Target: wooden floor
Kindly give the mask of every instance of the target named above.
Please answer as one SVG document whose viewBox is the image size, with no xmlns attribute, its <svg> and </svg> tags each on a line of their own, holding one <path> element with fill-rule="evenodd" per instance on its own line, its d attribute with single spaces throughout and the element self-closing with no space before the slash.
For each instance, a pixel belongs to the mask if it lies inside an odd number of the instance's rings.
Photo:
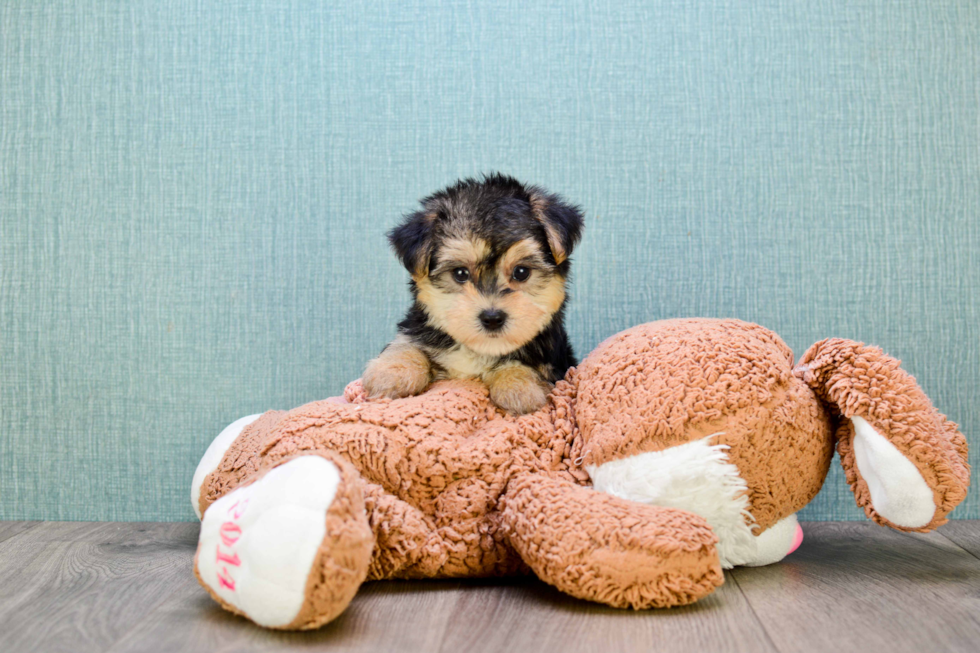
<svg viewBox="0 0 980 653">
<path fill-rule="evenodd" d="M 600 653 L 606 651 L 764 651 L 903 652 L 980 650 L 980 522 L 960 521 L 927 535 L 897 533 L 868 523 L 807 523 L 803 547 L 783 562 L 766 568 L 733 570 L 717 593 L 688 608 L 640 612 L 620 611 L 572 599 L 535 580 L 392 582 L 367 583 L 341 618 L 314 633 L 268 632 L 221 610 L 196 583 L 191 570 L 198 529 L 197 524 L 58 523 L 0 522 L 0 652 L 63 651 L 312 651 L 547 651 Z"/>
</svg>

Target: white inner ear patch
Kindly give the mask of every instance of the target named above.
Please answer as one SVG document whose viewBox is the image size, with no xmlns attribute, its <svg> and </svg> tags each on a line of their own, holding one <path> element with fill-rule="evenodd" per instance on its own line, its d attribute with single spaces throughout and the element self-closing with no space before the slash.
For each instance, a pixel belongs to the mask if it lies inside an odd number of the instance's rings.
<svg viewBox="0 0 980 653">
<path fill-rule="evenodd" d="M 930 523 L 935 513 L 935 505 L 933 492 L 913 463 L 864 419 L 856 416 L 851 419 L 855 433 L 853 443 L 857 469 L 869 488 L 873 508 L 879 515 L 898 526 L 909 528 L 921 528 Z"/>
</svg>

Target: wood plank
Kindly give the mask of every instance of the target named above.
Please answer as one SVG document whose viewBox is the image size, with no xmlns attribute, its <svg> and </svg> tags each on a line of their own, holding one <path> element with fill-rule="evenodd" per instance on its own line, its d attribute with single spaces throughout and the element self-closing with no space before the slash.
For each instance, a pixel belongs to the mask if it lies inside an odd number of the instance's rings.
<svg viewBox="0 0 980 653">
<path fill-rule="evenodd" d="M 369 651 L 385 652 L 437 650 L 460 597 L 467 593 L 466 583 L 446 581 L 380 582 L 365 584 L 345 612 L 336 620 L 316 631 L 288 632 L 263 629 L 245 619 L 224 611 L 205 592 L 191 575 L 167 601 L 149 615 L 111 649 L 112 653 L 153 652 L 163 650 L 225 652 L 259 652 L 321 646 L 326 649 L 350 652 Z"/>
<path fill-rule="evenodd" d="M 112 649 L 113 653 L 167 650 L 196 651 L 269 651 L 317 644 L 342 651 L 506 651 L 513 653 L 559 649 L 566 653 L 602 650 L 612 642 L 624 650 L 717 651 L 775 651 L 738 588 L 729 582 L 708 599 L 693 606 L 674 610 L 637 612 L 617 610 L 574 599 L 532 578 L 454 581 L 385 581 L 365 584 L 343 616 L 317 631 L 305 633 L 287 633 L 262 629 L 248 621 L 225 612 L 188 576 L 171 598 L 152 613 Z"/>
<path fill-rule="evenodd" d="M 269 651 L 314 644 L 346 651 L 507 651 L 514 653 L 559 649 L 567 653 L 601 650 L 613 642 L 624 650 L 717 651 L 775 651 L 738 588 L 731 583 L 695 606 L 665 611 L 636 612 L 617 610 L 573 599 L 532 578 L 461 581 L 388 581 L 365 584 L 343 616 L 317 631 L 308 633 L 286 633 L 266 630 L 221 610 L 196 583 L 187 583 L 112 649 L 114 653 L 164 650 L 201 651 Z"/>
<path fill-rule="evenodd" d="M 836 650 L 857 650 L 866 653 L 893 653 L 931 651 L 975 651 L 980 637 L 980 561 L 939 534 L 905 534 L 865 522 L 804 524 L 805 539 L 801 548 L 780 564 L 759 568 L 738 568 L 732 573 L 777 648 L 784 653 Z"/>
<path fill-rule="evenodd" d="M 492 651 L 524 652 L 551 651 L 592 653 L 604 650 L 694 652 L 698 653 L 736 651 L 762 652 L 776 651 L 738 587 L 726 577 L 726 583 L 711 595 L 693 605 L 680 608 L 640 611 L 620 610 L 572 598 L 535 579 L 527 579 L 490 583 L 471 588 L 461 598 L 450 620 L 450 625 L 440 650 L 448 653 Z"/>
<path fill-rule="evenodd" d="M 0 650 L 7 652 L 33 650 L 82 652 L 104 651 L 168 597 L 175 583 L 188 574 L 199 526 L 191 523 L 147 524 L 44 523 L 0 544 Z"/>
<path fill-rule="evenodd" d="M 197 524 L 138 524 L 48 523 L 31 526 L 0 542 L 0 650 L 89 651 L 278 651 L 300 647 L 350 651 L 563 651 L 628 650 L 713 651 L 776 651 L 861 650 L 867 653 L 930 650 L 974 650 L 980 637 L 980 564 L 977 556 L 979 522 L 956 522 L 933 534 L 902 534 L 867 523 L 808 523 L 803 548 L 782 563 L 767 568 L 734 570 L 715 594 L 687 608 L 641 612 L 620 611 L 573 599 L 532 578 L 460 581 L 379 582 L 366 584 L 342 617 L 316 632 L 288 633 L 266 630 L 220 609 L 199 586 L 191 573 L 198 530 Z"/>
<path fill-rule="evenodd" d="M 950 540 L 979 559 L 980 559 L 980 521 L 974 520 L 968 521 L 952 521 L 938 529 L 937 532 Z"/>
<path fill-rule="evenodd" d="M 170 650 L 193 651 L 276 651 L 303 645 L 353 652 L 446 651 L 506 651 L 513 653 L 559 650 L 566 652 L 603 650 L 613 641 L 620 650 L 719 651 L 776 651 L 735 585 L 728 585 L 695 606 L 667 611 L 632 612 L 607 608 L 568 597 L 532 578 L 488 581 L 388 581 L 366 584 L 342 616 L 318 631 L 304 633 L 289 633 L 266 630 L 221 610 L 199 587 L 187 585 L 112 648 L 112 653 Z"/>
<path fill-rule="evenodd" d="M 34 521 L 0 521 L 0 543 L 32 528 L 41 523 Z"/>
</svg>

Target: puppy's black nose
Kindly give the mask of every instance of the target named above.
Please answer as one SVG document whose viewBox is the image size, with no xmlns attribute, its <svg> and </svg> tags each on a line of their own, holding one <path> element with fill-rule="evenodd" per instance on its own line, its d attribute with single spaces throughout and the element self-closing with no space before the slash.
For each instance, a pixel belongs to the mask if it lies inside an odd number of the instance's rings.
<svg viewBox="0 0 980 653">
<path fill-rule="evenodd" d="M 507 318 L 507 314 L 499 309 L 489 309 L 482 311 L 479 315 L 480 322 L 487 331 L 499 331 L 504 325 Z"/>
</svg>

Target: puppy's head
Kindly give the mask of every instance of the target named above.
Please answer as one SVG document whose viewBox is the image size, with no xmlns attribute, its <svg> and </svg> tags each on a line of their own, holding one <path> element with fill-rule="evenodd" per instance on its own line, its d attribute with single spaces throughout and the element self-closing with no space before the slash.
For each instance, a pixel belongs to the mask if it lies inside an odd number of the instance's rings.
<svg viewBox="0 0 980 653">
<path fill-rule="evenodd" d="M 570 253 L 580 237 L 583 221 L 579 210 L 557 196 L 523 184 L 510 177 L 494 174 L 480 180 L 466 179 L 421 201 L 422 208 L 389 233 L 389 240 L 412 277 L 413 292 L 427 314 L 429 323 L 479 354 L 499 356 L 519 349 L 547 327 L 564 303 Z"/>
</svg>

